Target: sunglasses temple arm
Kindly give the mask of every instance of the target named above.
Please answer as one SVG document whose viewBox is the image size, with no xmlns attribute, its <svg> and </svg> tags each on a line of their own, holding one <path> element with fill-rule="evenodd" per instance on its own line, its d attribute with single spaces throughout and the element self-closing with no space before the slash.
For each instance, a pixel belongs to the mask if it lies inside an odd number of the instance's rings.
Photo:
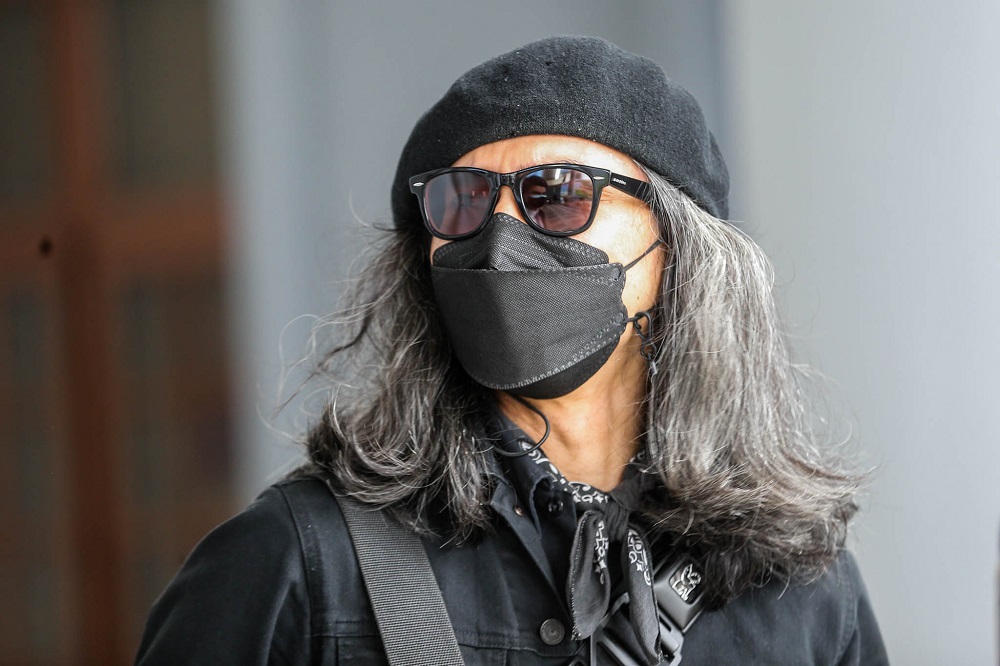
<svg viewBox="0 0 1000 666">
<path fill-rule="evenodd" d="M 611 173 L 610 184 L 612 187 L 648 203 L 650 201 L 651 191 L 650 185 L 644 181 L 615 173 Z"/>
</svg>

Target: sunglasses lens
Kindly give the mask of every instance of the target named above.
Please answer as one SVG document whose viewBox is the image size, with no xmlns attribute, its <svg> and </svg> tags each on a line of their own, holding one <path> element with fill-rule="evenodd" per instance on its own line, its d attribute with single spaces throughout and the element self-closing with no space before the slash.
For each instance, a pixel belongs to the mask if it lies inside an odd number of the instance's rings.
<svg viewBox="0 0 1000 666">
<path fill-rule="evenodd" d="M 525 174 L 521 183 L 521 197 L 530 220 L 539 228 L 558 233 L 579 231 L 590 219 L 594 197 L 594 184 L 592 178 L 586 173 L 577 169 L 562 167 L 549 167 Z"/>
<path fill-rule="evenodd" d="M 436 232 L 446 236 L 460 236 L 469 234 L 477 230 L 485 220 L 488 212 L 492 194 L 489 180 L 482 174 L 471 172 L 456 171 L 441 174 L 428 181 L 424 189 L 424 206 L 428 222 Z"/>
</svg>

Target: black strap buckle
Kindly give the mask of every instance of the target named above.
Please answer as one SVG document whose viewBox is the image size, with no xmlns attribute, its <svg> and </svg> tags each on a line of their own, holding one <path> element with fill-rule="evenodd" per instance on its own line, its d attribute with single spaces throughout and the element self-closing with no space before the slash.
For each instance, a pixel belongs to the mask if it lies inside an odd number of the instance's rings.
<svg viewBox="0 0 1000 666">
<path fill-rule="evenodd" d="M 685 633 L 703 610 L 704 598 L 702 594 L 704 579 L 704 574 L 692 558 L 685 554 L 658 569 L 654 577 L 654 594 L 659 608 L 661 621 L 668 620 L 681 633 Z"/>
<path fill-rule="evenodd" d="M 680 663 L 684 635 L 703 610 L 703 597 L 702 592 L 704 575 L 691 557 L 684 554 L 657 568 L 653 584 L 660 622 L 660 639 L 664 657 L 660 666 L 676 666 Z M 570 666 L 637 666 L 645 662 L 633 637 L 632 629 L 623 613 L 618 612 L 628 601 L 628 593 L 622 593 L 614 600 L 601 624 L 589 639 L 590 657 L 589 662 L 579 657 L 572 662 Z"/>
</svg>

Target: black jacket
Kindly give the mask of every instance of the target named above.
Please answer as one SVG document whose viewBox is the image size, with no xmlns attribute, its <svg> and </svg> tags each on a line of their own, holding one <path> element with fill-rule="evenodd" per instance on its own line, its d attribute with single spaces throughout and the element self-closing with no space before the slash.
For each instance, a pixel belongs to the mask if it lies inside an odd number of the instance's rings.
<svg viewBox="0 0 1000 666">
<path fill-rule="evenodd" d="M 137 657 L 138 664 L 377 664 L 386 662 L 350 540 L 338 506 L 323 483 L 313 478 L 282 482 L 264 492 L 248 509 L 211 532 L 197 547 L 152 609 Z M 552 627 L 568 627 L 569 619 L 545 557 L 537 527 L 524 511 L 515 511 L 517 500 L 511 484 L 499 482 L 491 504 L 498 517 L 495 531 L 473 545 L 449 547 L 427 540 L 428 554 L 467 664 L 567 664 L 583 645 L 566 636 L 554 646 L 542 640 L 539 628 L 549 620 L 547 638 L 552 643 Z M 854 559 L 846 552 L 820 580 L 805 586 L 769 585 L 742 595 L 719 610 L 703 614 L 688 631 L 682 653 L 683 664 L 887 664 L 884 648 Z M 329 517 L 321 521 L 302 520 L 303 507 Z"/>
</svg>

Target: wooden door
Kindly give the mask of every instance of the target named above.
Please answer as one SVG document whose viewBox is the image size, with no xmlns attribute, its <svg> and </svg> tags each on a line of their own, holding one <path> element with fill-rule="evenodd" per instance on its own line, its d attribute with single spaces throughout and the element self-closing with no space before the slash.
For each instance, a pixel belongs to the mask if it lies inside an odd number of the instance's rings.
<svg viewBox="0 0 1000 666">
<path fill-rule="evenodd" d="M 0 504 L 0 664 L 130 664 L 149 605 L 201 535 L 233 510 L 222 248 L 224 233 L 217 162 L 218 140 L 213 28 L 208 0 L 0 0 Z"/>
</svg>

